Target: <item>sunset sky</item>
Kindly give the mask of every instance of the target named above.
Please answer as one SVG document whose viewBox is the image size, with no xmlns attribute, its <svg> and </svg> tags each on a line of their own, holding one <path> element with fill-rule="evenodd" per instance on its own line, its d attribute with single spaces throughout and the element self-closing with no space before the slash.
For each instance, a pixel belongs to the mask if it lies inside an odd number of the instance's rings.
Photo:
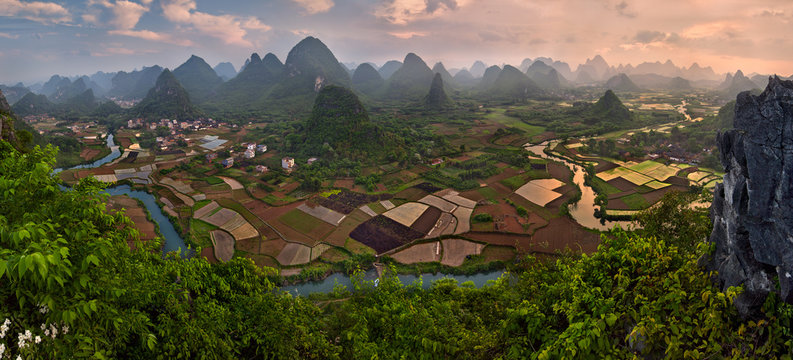
<svg viewBox="0 0 793 360">
<path fill-rule="evenodd" d="M 491 64 L 519 64 L 523 58 L 545 56 L 568 62 L 572 68 L 599 53 L 612 65 L 671 59 L 676 65 L 690 66 L 694 61 L 720 72 L 733 72 L 739 68 L 745 72 L 793 74 L 793 1 L 787 0 L 461 0 L 137 0 L 39 1 L 19 0 L 0 0 L 0 83 L 45 81 L 52 74 L 75 75 L 106 71 L 128 70 L 156 64 L 173 69 L 194 53 L 213 66 L 222 61 L 231 61 L 237 69 L 252 52 L 274 52 L 283 62 L 289 49 L 308 34 L 320 38 L 342 62 L 373 62 L 379 65 L 390 59 L 402 60 L 407 52 L 415 52 L 431 65 L 442 60 L 447 68 L 470 66 L 475 59 Z"/>
</svg>

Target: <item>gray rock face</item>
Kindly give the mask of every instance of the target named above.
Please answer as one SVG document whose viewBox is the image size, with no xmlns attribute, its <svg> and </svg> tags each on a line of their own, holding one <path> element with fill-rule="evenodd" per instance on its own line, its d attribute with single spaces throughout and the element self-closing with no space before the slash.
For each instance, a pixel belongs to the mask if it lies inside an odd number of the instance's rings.
<svg viewBox="0 0 793 360">
<path fill-rule="evenodd" d="M 736 299 L 735 304 L 742 316 L 749 316 L 757 310 L 771 291 L 776 291 L 777 278 L 779 282 L 779 294 L 785 302 L 793 303 L 793 82 L 773 77 L 762 95 L 754 96 L 747 92 L 739 94 L 736 103 L 734 129 L 718 135 L 717 140 L 720 151 L 720 160 L 726 171 L 723 183 L 717 185 L 711 210 L 714 227 L 710 240 L 716 244 L 715 254 L 708 266 L 710 270 L 718 270 L 718 280 L 723 289 L 733 286 L 744 286 L 745 292 Z"/>
</svg>

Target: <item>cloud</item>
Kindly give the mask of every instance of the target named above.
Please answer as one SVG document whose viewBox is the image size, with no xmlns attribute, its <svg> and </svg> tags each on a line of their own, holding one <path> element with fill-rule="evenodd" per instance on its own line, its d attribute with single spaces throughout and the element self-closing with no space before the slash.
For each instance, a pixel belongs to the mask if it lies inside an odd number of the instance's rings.
<svg viewBox="0 0 793 360">
<path fill-rule="evenodd" d="M 629 5 L 626 1 L 623 1 L 615 5 L 615 10 L 616 9 L 619 15 L 630 18 L 634 18 L 638 15 L 634 12 L 633 12 L 628 9 Z"/>
<path fill-rule="evenodd" d="M 639 43 L 643 43 L 645 44 L 665 40 L 667 36 L 666 33 L 657 31 L 648 31 L 639 31 L 634 38 L 635 41 Z"/>
<path fill-rule="evenodd" d="M 737 32 L 736 25 L 730 22 L 722 21 L 716 21 L 718 22 L 713 22 L 698 24 L 692 26 L 684 30 L 681 34 L 683 37 L 693 39 L 699 39 L 715 37 L 721 35 L 725 35 L 730 38 Z"/>
<path fill-rule="evenodd" d="M 248 47 L 254 46 L 249 40 L 245 39 L 248 30 L 265 31 L 270 30 L 270 26 L 264 24 L 255 17 L 240 18 L 232 15 L 214 15 L 198 11 L 195 0 L 170 0 L 162 2 L 163 13 L 166 19 L 176 23 L 190 25 L 202 34 L 222 40 L 227 44 Z"/>
<path fill-rule="evenodd" d="M 93 51 L 89 54 L 92 56 L 96 56 L 103 57 L 119 55 L 136 55 L 157 53 L 157 50 L 145 49 L 133 49 L 115 46 L 116 47 L 107 47 L 101 50 L 97 51 Z"/>
<path fill-rule="evenodd" d="M 384 19 L 393 24 L 403 25 L 418 20 L 432 18 L 440 15 L 447 11 L 452 11 L 464 6 L 467 0 L 386 0 L 375 12 L 375 16 Z"/>
<path fill-rule="evenodd" d="M 149 30 L 113 30 L 108 32 L 109 34 L 114 35 L 118 35 L 138 38 L 151 41 L 155 41 L 173 44 L 183 46 L 190 46 L 194 44 L 190 41 L 185 39 L 178 39 L 174 38 L 167 34 L 163 34 L 154 32 Z"/>
<path fill-rule="evenodd" d="M 407 32 L 389 32 L 388 34 L 394 37 L 401 39 L 410 39 L 414 37 L 423 37 L 427 35 L 426 33 L 422 32 L 416 32 L 411 31 Z"/>
<path fill-rule="evenodd" d="M 124 0 L 118 0 L 111 9 L 115 17 L 110 23 L 118 29 L 133 29 L 137 24 L 142 15 L 149 11 L 149 9 L 140 4 Z"/>
<path fill-rule="evenodd" d="M 30 20 L 42 23 L 49 24 L 66 23 L 71 21 L 71 15 L 67 9 L 57 3 L 36 1 L 28 2 L 24 2 L 17 0 L 0 0 L 0 16 L 18 16 Z"/>
<path fill-rule="evenodd" d="M 10 34 L 2 32 L 0 32 L 0 38 L 15 39 L 16 39 L 20 36 L 16 35 Z"/>
<path fill-rule="evenodd" d="M 292 0 L 300 6 L 304 8 L 309 14 L 313 14 L 325 12 L 329 11 L 335 4 L 334 4 L 333 0 Z"/>
</svg>

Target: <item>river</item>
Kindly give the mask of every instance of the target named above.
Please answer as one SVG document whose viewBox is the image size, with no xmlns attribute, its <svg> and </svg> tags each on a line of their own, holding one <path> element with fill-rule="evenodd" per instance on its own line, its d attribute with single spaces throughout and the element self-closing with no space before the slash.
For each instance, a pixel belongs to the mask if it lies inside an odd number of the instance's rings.
<svg viewBox="0 0 793 360">
<path fill-rule="evenodd" d="M 543 158 L 561 162 L 570 168 L 574 173 L 574 183 L 579 186 L 582 192 L 582 197 L 577 203 L 569 206 L 571 216 L 581 225 L 588 228 L 603 231 L 610 229 L 619 224 L 622 228 L 627 229 L 629 225 L 636 225 L 629 221 L 607 221 L 602 225 L 601 219 L 594 217 L 596 206 L 594 202 L 596 195 L 595 191 L 585 183 L 586 170 L 581 166 L 569 162 L 564 159 L 550 156 L 543 152 L 549 142 L 534 145 L 528 144 L 525 145 L 525 149 Z"/>
<path fill-rule="evenodd" d="M 191 253 L 169 219 L 164 215 L 151 194 L 143 191 L 133 190 L 127 184 L 118 186 L 106 188 L 105 192 L 111 195 L 126 195 L 139 200 L 143 202 L 153 221 L 158 224 L 160 233 L 164 237 L 163 254 L 173 251 L 180 251 L 180 256 L 185 257 L 191 255 Z M 82 164 L 64 170 L 95 168 L 110 162 L 120 157 L 121 153 L 120 148 L 114 142 L 114 134 L 108 134 L 106 144 L 111 149 L 111 153 L 101 159 L 88 164 Z M 52 172 L 56 174 L 65 169 L 58 168 Z"/>
<path fill-rule="evenodd" d="M 294 285 L 281 287 L 280 289 L 295 295 L 305 296 L 314 293 L 327 293 L 332 292 L 336 283 L 345 286 L 348 290 L 352 290 L 352 284 L 349 276 L 341 273 L 335 273 L 320 281 L 311 281 Z M 432 282 L 445 278 L 452 278 L 457 280 L 459 284 L 470 281 L 478 288 L 488 285 L 488 281 L 497 279 L 504 275 L 504 271 L 499 270 L 469 275 L 456 275 L 434 274 L 429 273 L 421 274 L 422 284 L 422 288 L 427 289 L 432 285 Z M 402 284 L 409 285 L 418 280 L 418 276 L 414 275 L 397 275 Z M 364 280 L 375 280 L 377 276 L 376 270 L 368 270 L 364 276 Z"/>
</svg>

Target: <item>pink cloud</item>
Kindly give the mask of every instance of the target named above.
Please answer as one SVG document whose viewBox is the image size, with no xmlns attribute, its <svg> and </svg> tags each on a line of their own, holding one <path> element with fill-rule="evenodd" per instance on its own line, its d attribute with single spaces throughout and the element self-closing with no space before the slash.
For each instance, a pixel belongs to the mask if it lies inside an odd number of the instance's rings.
<svg viewBox="0 0 793 360">
<path fill-rule="evenodd" d="M 314 14 L 328 11 L 335 5 L 333 0 L 291 0 L 293 1 L 305 9 L 308 14 Z"/>
<path fill-rule="evenodd" d="M 42 23 L 65 23 L 71 21 L 71 15 L 67 9 L 57 3 L 36 1 L 28 2 L 24 2 L 17 0 L 0 0 L 0 16 L 19 16 L 34 21 Z"/>
<path fill-rule="evenodd" d="M 171 0 L 162 2 L 163 13 L 166 19 L 176 23 L 190 25 L 196 30 L 202 34 L 222 40 L 227 44 L 245 47 L 252 47 L 253 45 L 250 41 L 245 38 L 249 30 L 266 31 L 270 30 L 269 26 L 262 23 L 255 17 L 250 17 L 242 18 L 231 15 L 214 15 L 202 12 L 196 10 L 197 6 L 195 0 Z"/>
</svg>

